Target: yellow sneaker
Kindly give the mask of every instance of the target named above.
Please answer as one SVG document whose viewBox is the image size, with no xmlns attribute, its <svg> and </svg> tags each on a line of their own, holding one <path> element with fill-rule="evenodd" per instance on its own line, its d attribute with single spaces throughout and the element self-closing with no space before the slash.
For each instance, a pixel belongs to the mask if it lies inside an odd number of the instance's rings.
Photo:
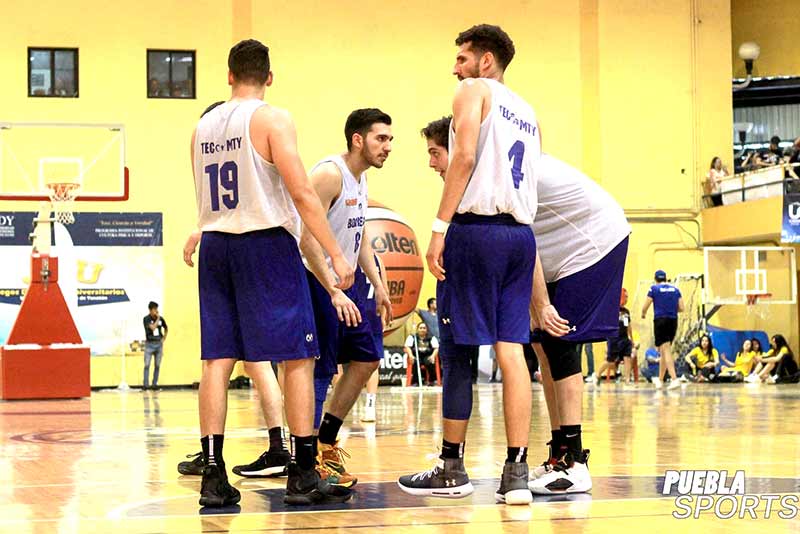
<svg viewBox="0 0 800 534">
<path fill-rule="evenodd" d="M 328 473 L 328 477 L 323 477 L 331 484 L 349 488 L 353 486 L 357 483 L 357 478 L 346 471 L 344 458 L 350 458 L 350 456 L 344 449 L 338 447 L 338 441 L 332 445 L 325 444 L 320 442 L 318 445 L 319 449 L 319 455 L 317 460 L 320 468 Z M 322 477 L 322 471 L 320 473 Z"/>
</svg>

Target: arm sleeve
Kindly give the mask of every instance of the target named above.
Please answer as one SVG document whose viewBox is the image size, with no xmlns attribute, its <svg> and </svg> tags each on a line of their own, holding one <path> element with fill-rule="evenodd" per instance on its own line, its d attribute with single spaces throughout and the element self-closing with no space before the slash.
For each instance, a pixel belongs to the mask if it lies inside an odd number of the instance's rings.
<svg viewBox="0 0 800 534">
<path fill-rule="evenodd" d="M 434 349 L 438 349 L 439 347 L 439 342 L 436 336 L 432 336 L 431 341 L 431 347 Z"/>
<path fill-rule="evenodd" d="M 413 348 L 413 335 L 409 335 L 406 340 L 405 343 L 405 347 Z"/>
<path fill-rule="evenodd" d="M 145 335 L 147 336 L 151 334 L 149 330 L 148 319 L 148 318 L 146 315 L 143 319 L 143 326 L 145 331 Z"/>
<path fill-rule="evenodd" d="M 653 287 L 652 285 L 647 294 L 647 298 L 648 297 L 652 299 L 654 295 L 654 292 Z"/>
<path fill-rule="evenodd" d="M 167 329 L 168 331 L 168 327 L 167 323 L 163 317 L 162 315 L 161 319 L 162 325 L 166 331 Z"/>
</svg>

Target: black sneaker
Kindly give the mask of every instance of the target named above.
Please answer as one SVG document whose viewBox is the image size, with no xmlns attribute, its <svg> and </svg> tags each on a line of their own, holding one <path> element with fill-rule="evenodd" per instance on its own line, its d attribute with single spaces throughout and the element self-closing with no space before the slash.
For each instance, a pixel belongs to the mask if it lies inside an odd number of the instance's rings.
<svg viewBox="0 0 800 534">
<path fill-rule="evenodd" d="M 500 503 L 504 503 L 512 505 L 523 504 L 530 504 L 532 501 L 532 494 L 528 487 L 528 467 L 527 463 L 521 462 L 506 462 L 504 465 L 500 486 L 495 495 L 496 501 Z"/>
<path fill-rule="evenodd" d="M 303 505 L 337 503 L 345 502 L 351 498 L 353 492 L 346 488 L 329 484 L 320 478 L 319 474 L 315 468 L 303 470 L 294 462 L 290 462 L 287 467 L 288 473 L 287 488 L 284 503 L 291 505 Z"/>
<path fill-rule="evenodd" d="M 190 461 L 183 461 L 179 463 L 177 468 L 179 473 L 183 475 L 192 475 L 199 476 L 203 475 L 203 471 L 205 466 L 202 451 L 197 453 L 187 455 L 186 458 L 195 458 Z"/>
<path fill-rule="evenodd" d="M 198 503 L 202 506 L 219 508 L 234 505 L 239 502 L 241 497 L 240 492 L 229 484 L 224 468 L 214 465 L 209 465 L 204 468 L 201 489 L 201 496 Z"/>
<path fill-rule="evenodd" d="M 250 464 L 244 465 L 240 465 L 233 467 L 232 472 L 242 477 L 255 478 L 266 478 L 286 476 L 288 474 L 287 465 L 291 458 L 289 451 L 266 451 L 258 459 Z"/>
<path fill-rule="evenodd" d="M 473 493 L 474 489 L 465 470 L 463 459 L 440 459 L 431 470 L 400 477 L 398 483 L 399 488 L 409 494 L 419 496 L 427 496 L 449 498 L 463 498 Z"/>
</svg>

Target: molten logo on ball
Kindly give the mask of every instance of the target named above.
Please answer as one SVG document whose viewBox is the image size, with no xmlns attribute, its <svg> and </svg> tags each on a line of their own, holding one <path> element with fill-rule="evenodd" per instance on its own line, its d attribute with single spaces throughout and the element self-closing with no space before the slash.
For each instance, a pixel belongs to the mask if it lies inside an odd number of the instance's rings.
<svg viewBox="0 0 800 534">
<path fill-rule="evenodd" d="M 415 310 L 419 299 L 423 276 L 423 264 L 414 232 L 402 216 L 379 203 L 370 199 L 367 214 L 366 236 L 375 251 L 380 257 L 386 271 L 389 293 L 394 318 L 383 333 L 387 334 L 401 327 Z"/>
</svg>

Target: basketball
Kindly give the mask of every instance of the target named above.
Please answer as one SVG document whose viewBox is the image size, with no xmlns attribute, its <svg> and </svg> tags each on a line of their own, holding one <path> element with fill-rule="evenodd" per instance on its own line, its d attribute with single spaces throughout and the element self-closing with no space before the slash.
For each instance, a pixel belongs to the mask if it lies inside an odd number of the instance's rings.
<svg viewBox="0 0 800 534">
<path fill-rule="evenodd" d="M 393 320 L 387 326 L 384 336 L 401 327 L 414 312 L 417 306 L 423 279 L 423 263 L 417 239 L 413 230 L 401 215 L 386 206 L 370 199 L 367 212 L 366 236 L 376 253 L 380 256 L 386 270 L 389 294 L 392 305 Z"/>
</svg>

